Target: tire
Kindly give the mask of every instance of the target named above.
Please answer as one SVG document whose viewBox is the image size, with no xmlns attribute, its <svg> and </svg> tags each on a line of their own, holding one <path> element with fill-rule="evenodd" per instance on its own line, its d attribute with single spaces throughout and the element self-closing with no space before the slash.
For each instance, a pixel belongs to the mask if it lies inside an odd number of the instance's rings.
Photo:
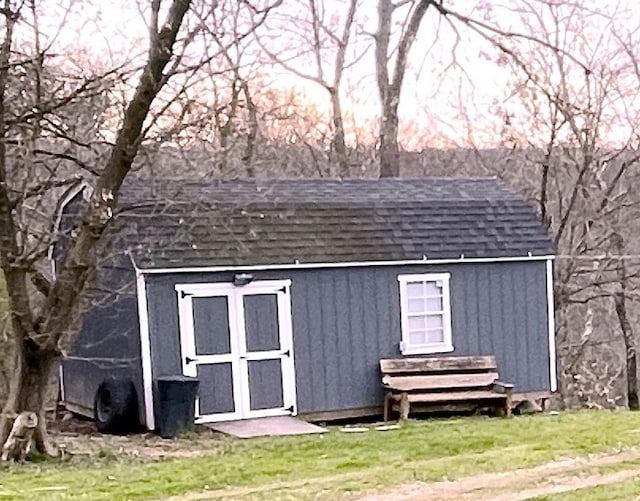
<svg viewBox="0 0 640 501">
<path fill-rule="evenodd" d="M 138 410 L 138 402 L 136 390 L 131 380 L 125 379 L 110 379 L 102 382 L 99 386 L 95 396 L 94 405 L 94 416 L 98 429 L 101 433 L 118 434 L 124 434 L 138 430 L 140 426 Z"/>
</svg>

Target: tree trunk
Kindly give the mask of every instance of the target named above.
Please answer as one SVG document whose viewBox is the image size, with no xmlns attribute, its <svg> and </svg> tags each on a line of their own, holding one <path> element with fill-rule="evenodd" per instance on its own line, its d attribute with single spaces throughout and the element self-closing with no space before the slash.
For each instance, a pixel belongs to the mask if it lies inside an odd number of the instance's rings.
<svg viewBox="0 0 640 501">
<path fill-rule="evenodd" d="M 337 88 L 331 90 L 332 115 L 334 128 L 334 133 L 332 141 L 332 149 L 338 165 L 338 175 L 343 178 L 349 177 L 349 165 L 348 163 L 343 119 L 340 100 Z"/>
<path fill-rule="evenodd" d="M 398 137 L 398 123 L 397 102 L 395 103 L 385 103 L 384 108 L 382 122 L 380 128 L 379 142 L 380 168 L 380 178 L 393 177 L 399 177 L 400 172 L 399 163 L 399 153 L 397 137 Z"/>
<path fill-rule="evenodd" d="M 242 90 L 245 96 L 247 109 L 248 109 L 248 132 L 246 145 L 242 159 L 245 166 L 245 172 L 248 178 L 255 178 L 255 171 L 253 163 L 256 143 L 259 131 L 258 116 L 258 111 L 256 106 L 252 99 L 248 84 L 246 81 L 242 80 Z"/>
<path fill-rule="evenodd" d="M 638 391 L 637 358 L 632 326 L 629 321 L 627 312 L 625 292 L 615 292 L 614 299 L 616 312 L 619 320 L 623 336 L 625 346 L 627 381 L 627 401 L 629 409 L 634 410 L 640 409 L 640 405 Z"/>
<path fill-rule="evenodd" d="M 381 104 L 381 121 L 379 139 L 380 177 L 399 177 L 398 118 L 398 107 L 409 53 L 415 40 L 423 18 L 433 0 L 421 0 L 415 3 L 410 15 L 401 32 L 398 45 L 395 51 L 396 55 L 392 79 L 390 76 L 388 66 L 391 55 L 389 51 L 391 36 L 393 11 L 406 2 L 398 2 L 394 4 L 391 0 L 378 0 L 378 29 L 375 36 L 376 76 Z"/>
<path fill-rule="evenodd" d="M 53 368 L 57 360 L 57 355 L 51 351 L 44 351 L 36 346 L 32 339 L 23 333 L 14 336 L 13 349 L 13 370 L 9 385 L 9 395 L 5 404 L 0 421 L 0 443 L 4 444 L 8 442 L 16 418 L 22 413 L 29 412 L 34 413 L 37 418 L 36 428 L 33 432 L 33 445 L 38 452 L 49 455 L 56 455 L 56 452 L 49 440 L 46 425 L 46 413 L 47 391 Z M 5 459 L 11 461 L 23 459 L 32 445 L 30 437 L 21 443 L 21 447 L 13 449 Z"/>
<path fill-rule="evenodd" d="M 625 351 L 627 386 L 627 402 L 629 409 L 634 410 L 640 409 L 638 389 L 637 358 L 634 333 L 628 314 L 626 301 L 628 288 L 628 277 L 626 269 L 626 263 L 624 258 L 620 258 L 617 269 L 619 286 L 619 290 L 614 293 L 614 301 L 615 307 L 623 337 L 625 347 Z M 611 238 L 616 254 L 622 257 L 624 250 L 624 241 L 620 232 L 614 232 Z"/>
</svg>

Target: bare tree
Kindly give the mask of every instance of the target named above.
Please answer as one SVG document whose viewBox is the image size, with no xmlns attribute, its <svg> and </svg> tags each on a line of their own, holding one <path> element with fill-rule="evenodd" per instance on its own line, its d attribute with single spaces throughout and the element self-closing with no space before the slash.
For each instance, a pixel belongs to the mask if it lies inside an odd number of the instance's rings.
<svg viewBox="0 0 640 501">
<path fill-rule="evenodd" d="M 562 4 L 540 0 L 522 1 L 515 17 L 531 36 L 520 39 L 521 45 L 507 48 L 501 40 L 492 41 L 508 58 L 501 59 L 514 77 L 511 94 L 499 112 L 503 117 L 502 132 L 511 153 L 508 169 L 499 169 L 499 174 L 536 201 L 541 215 L 549 229 L 559 256 L 555 266 L 555 297 L 558 351 L 560 356 L 560 392 L 564 401 L 592 405 L 620 405 L 612 387 L 626 374 L 627 405 L 637 409 L 638 393 L 635 341 L 630 303 L 633 280 L 639 275 L 638 261 L 627 257 L 633 247 L 628 244 L 629 232 L 637 218 L 637 206 L 640 201 L 632 188 L 640 158 L 637 149 L 639 116 L 634 105 L 637 83 L 633 78 L 638 56 L 621 43 L 623 29 L 617 23 L 627 15 L 623 11 L 611 13 L 595 12 L 576 4 Z M 493 167 L 506 163 L 491 160 Z"/>
<path fill-rule="evenodd" d="M 433 0 L 405 1 L 394 3 L 390 0 L 378 0 L 378 27 L 375 38 L 376 74 L 381 107 L 381 118 L 379 134 L 380 177 L 398 177 L 400 172 L 398 153 L 398 129 L 399 125 L 398 108 L 410 50 L 415 41 L 420 25 L 429 6 L 434 3 Z M 410 12 L 408 16 L 408 21 L 399 35 L 399 39 L 395 53 L 395 59 L 392 75 L 389 71 L 389 67 L 392 56 L 391 49 L 392 24 L 394 11 L 408 3 L 410 4 Z"/>
<path fill-rule="evenodd" d="M 169 115 L 168 126 L 156 131 L 156 141 L 145 150 L 147 157 L 154 160 L 144 166 L 153 173 L 172 172 L 175 166 L 169 166 L 172 153 L 180 153 L 182 162 L 190 167 L 189 176 L 254 177 L 263 158 L 256 155 L 264 142 L 262 135 L 263 115 L 268 112 L 263 105 L 271 84 L 268 73 L 263 71 L 264 57 L 253 38 L 256 33 L 268 29 L 264 23 L 281 4 L 283 0 L 244 2 L 226 1 L 215 3 L 215 9 L 199 14 L 202 24 L 199 47 L 203 53 L 204 65 L 195 69 L 195 75 L 187 86 L 182 85 L 178 99 L 172 103 L 164 117 Z"/>
<path fill-rule="evenodd" d="M 243 143 L 240 161 L 247 177 L 255 177 L 254 159 L 259 133 L 259 111 L 253 96 L 252 82 L 257 83 L 260 79 L 258 74 L 260 62 L 256 49 L 251 43 L 258 30 L 266 21 L 271 11 L 282 5 L 282 0 L 278 0 L 259 10 L 250 4 L 227 2 L 214 17 L 206 28 L 211 35 L 211 46 L 208 50 L 217 52 L 217 67 L 209 66 L 208 78 L 215 97 L 212 120 L 220 142 L 218 167 L 223 175 L 237 170 L 235 165 L 229 165 L 229 154 L 240 134 Z"/>
<path fill-rule="evenodd" d="M 177 69 L 196 31 L 187 31 L 181 41 L 183 49 L 177 50 L 179 34 L 191 2 L 187 0 L 175 0 L 163 10 L 160 0 L 153 0 L 150 5 L 149 48 L 134 94 L 126 105 L 124 116 L 114 135 L 115 139 L 103 168 L 94 169 L 97 176 L 90 203 L 74 233 L 70 247 L 53 282 L 49 283 L 37 270 L 33 242 L 34 234 L 45 238 L 45 232 L 26 228 L 16 216 L 18 209 L 25 208 L 31 200 L 37 201 L 47 190 L 59 185 L 67 185 L 68 181 L 42 180 L 42 175 L 31 179 L 20 190 L 15 190 L 16 172 L 18 181 L 31 169 L 39 155 L 37 143 L 46 133 L 47 127 L 64 130 L 63 107 L 99 91 L 97 78 L 87 78 L 51 89 L 43 86 L 43 78 L 51 47 L 42 45 L 38 27 L 40 5 L 34 0 L 17 3 L 5 0 L 1 12 L 4 23 L 4 36 L 0 44 L 0 265 L 6 282 L 11 323 L 13 368 L 9 392 L 0 423 L 0 443 L 4 444 L 2 458 L 11 460 L 23 457 L 28 443 L 15 439 L 30 429 L 39 451 L 53 453 L 47 438 L 44 402 L 47 385 L 52 369 L 61 355 L 61 346 L 69 332 L 68 321 L 75 315 L 81 293 L 93 268 L 97 244 L 113 216 L 120 187 L 130 170 L 146 131 L 145 126 L 154 100 Z M 16 108 L 10 94 L 20 80 L 20 73 L 28 74 L 29 87 L 22 90 L 30 107 Z M 34 42 L 30 53 L 16 51 L 18 29 L 31 30 Z M 33 277 L 44 298 L 38 306 L 32 298 L 28 284 L 28 277 Z M 19 430 L 21 422 L 28 430 Z M 162 11 L 167 17 L 160 21 Z M 46 162 L 40 166 L 46 172 Z"/>
<path fill-rule="evenodd" d="M 344 71 L 347 67 L 346 58 L 352 35 L 359 0 L 348 0 L 345 5 L 346 13 L 343 20 L 338 20 L 337 10 L 329 10 L 323 0 L 299 0 L 298 5 L 301 13 L 293 16 L 289 13 L 279 21 L 281 25 L 280 29 L 291 37 L 291 43 L 299 47 L 293 52 L 285 51 L 281 54 L 267 46 L 266 40 L 258 38 L 258 42 L 264 51 L 278 64 L 292 74 L 302 79 L 316 83 L 326 91 L 330 99 L 333 134 L 330 140 L 331 152 L 338 166 L 338 174 L 343 177 L 349 177 L 349 162 L 347 151 L 341 94 L 341 89 Z M 301 69 L 300 61 L 310 59 L 311 70 Z"/>
</svg>

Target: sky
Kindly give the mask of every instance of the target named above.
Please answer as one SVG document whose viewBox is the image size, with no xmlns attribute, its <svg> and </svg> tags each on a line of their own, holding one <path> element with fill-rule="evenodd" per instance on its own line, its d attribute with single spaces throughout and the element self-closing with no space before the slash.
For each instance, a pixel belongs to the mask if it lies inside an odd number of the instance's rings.
<svg viewBox="0 0 640 501">
<path fill-rule="evenodd" d="M 507 113 L 525 116 L 529 111 L 517 107 L 515 99 L 507 97 L 514 92 L 515 78 L 512 65 L 500 60 L 499 52 L 462 26 L 457 33 L 431 9 L 425 18 L 411 53 L 400 104 L 402 139 L 404 146 L 411 149 L 474 142 L 488 146 L 502 139 L 497 133 Z M 64 54 L 68 65 L 89 72 L 145 55 L 147 30 L 144 10 L 131 0 L 49 0 L 43 4 L 46 11 L 41 23 Z M 632 0 L 605 0 L 576 2 L 593 8 L 589 18 L 580 22 L 571 16 L 570 5 L 557 11 L 564 15 L 555 22 L 540 0 L 505 0 L 501 1 L 459 0 L 447 3 L 462 12 L 498 25 L 502 28 L 527 33 L 535 33 L 542 26 L 561 43 L 572 45 L 572 38 L 581 38 L 577 51 L 581 59 L 607 70 L 608 61 L 597 60 L 600 54 L 606 54 L 601 45 L 611 44 L 611 22 L 606 15 L 613 15 L 618 32 L 636 34 L 640 28 L 640 18 Z M 353 46 L 347 57 L 348 68 L 341 92 L 348 126 L 374 139 L 379 113 L 379 103 L 374 73 L 373 38 L 377 23 L 376 0 L 362 0 L 352 35 Z M 304 24 L 305 15 L 296 0 L 285 0 L 284 6 L 275 11 L 260 32 L 261 41 L 276 53 L 297 56 L 287 61 L 302 72 L 314 71 L 303 49 L 310 43 L 308 25 Z M 263 57 L 260 68 L 262 79 L 281 92 L 293 88 L 314 108 L 328 114 L 327 92 L 316 84 L 296 77 Z M 346 0 L 323 0 L 327 22 L 337 24 L 344 18 Z M 540 60 L 540 74 L 549 71 L 549 79 L 558 77 L 545 64 L 553 59 L 551 52 L 538 49 L 532 57 Z M 398 10 L 396 22 L 400 28 L 409 6 Z M 582 85 L 583 76 L 571 68 L 576 87 Z M 231 5 L 231 0 L 220 0 L 220 4 Z M 70 5 L 65 23 L 62 16 Z"/>
</svg>

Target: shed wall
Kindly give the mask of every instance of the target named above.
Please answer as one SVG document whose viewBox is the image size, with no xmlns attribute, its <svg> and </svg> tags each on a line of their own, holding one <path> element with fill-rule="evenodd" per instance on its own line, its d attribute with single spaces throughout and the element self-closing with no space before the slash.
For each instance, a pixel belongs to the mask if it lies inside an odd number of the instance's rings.
<svg viewBox="0 0 640 501">
<path fill-rule="evenodd" d="M 62 363 L 63 375 L 64 401 L 78 411 L 92 416 L 95 395 L 101 382 L 111 378 L 121 378 L 131 380 L 134 384 L 138 397 L 141 422 L 144 422 L 143 390 L 141 364 L 141 351 L 138 313 L 135 286 L 135 273 L 128 257 L 120 256 L 99 269 L 83 293 L 83 313 L 79 332 Z"/>
<path fill-rule="evenodd" d="M 144 422 L 143 389 L 139 324 L 135 285 L 135 272 L 128 256 L 109 249 L 102 249 L 101 255 L 110 257 L 104 260 L 89 280 L 82 294 L 82 315 L 78 332 L 62 363 L 62 382 L 64 402 L 77 412 L 92 416 L 95 395 L 98 387 L 102 381 L 112 378 L 130 379 L 134 384 L 140 404 L 139 408 L 141 422 Z M 60 218 L 58 230 L 60 235 L 53 248 L 52 257 L 57 267 L 70 246 L 70 235 L 79 213 L 86 203 L 81 190 L 66 203 Z"/>
<path fill-rule="evenodd" d="M 454 355 L 496 355 L 502 380 L 516 384 L 516 391 L 548 391 L 550 386 L 545 261 L 528 261 L 438 266 L 419 265 L 264 271 L 252 272 L 257 280 L 290 279 L 298 412 L 303 413 L 343 410 L 381 405 L 382 397 L 378 365 L 380 358 L 400 356 L 400 303 L 397 276 L 405 273 L 450 272 L 452 323 Z M 146 277 L 153 377 L 181 374 L 177 297 L 174 287 L 176 283 L 194 283 L 231 282 L 233 272 L 195 273 L 153 274 Z"/>
</svg>

